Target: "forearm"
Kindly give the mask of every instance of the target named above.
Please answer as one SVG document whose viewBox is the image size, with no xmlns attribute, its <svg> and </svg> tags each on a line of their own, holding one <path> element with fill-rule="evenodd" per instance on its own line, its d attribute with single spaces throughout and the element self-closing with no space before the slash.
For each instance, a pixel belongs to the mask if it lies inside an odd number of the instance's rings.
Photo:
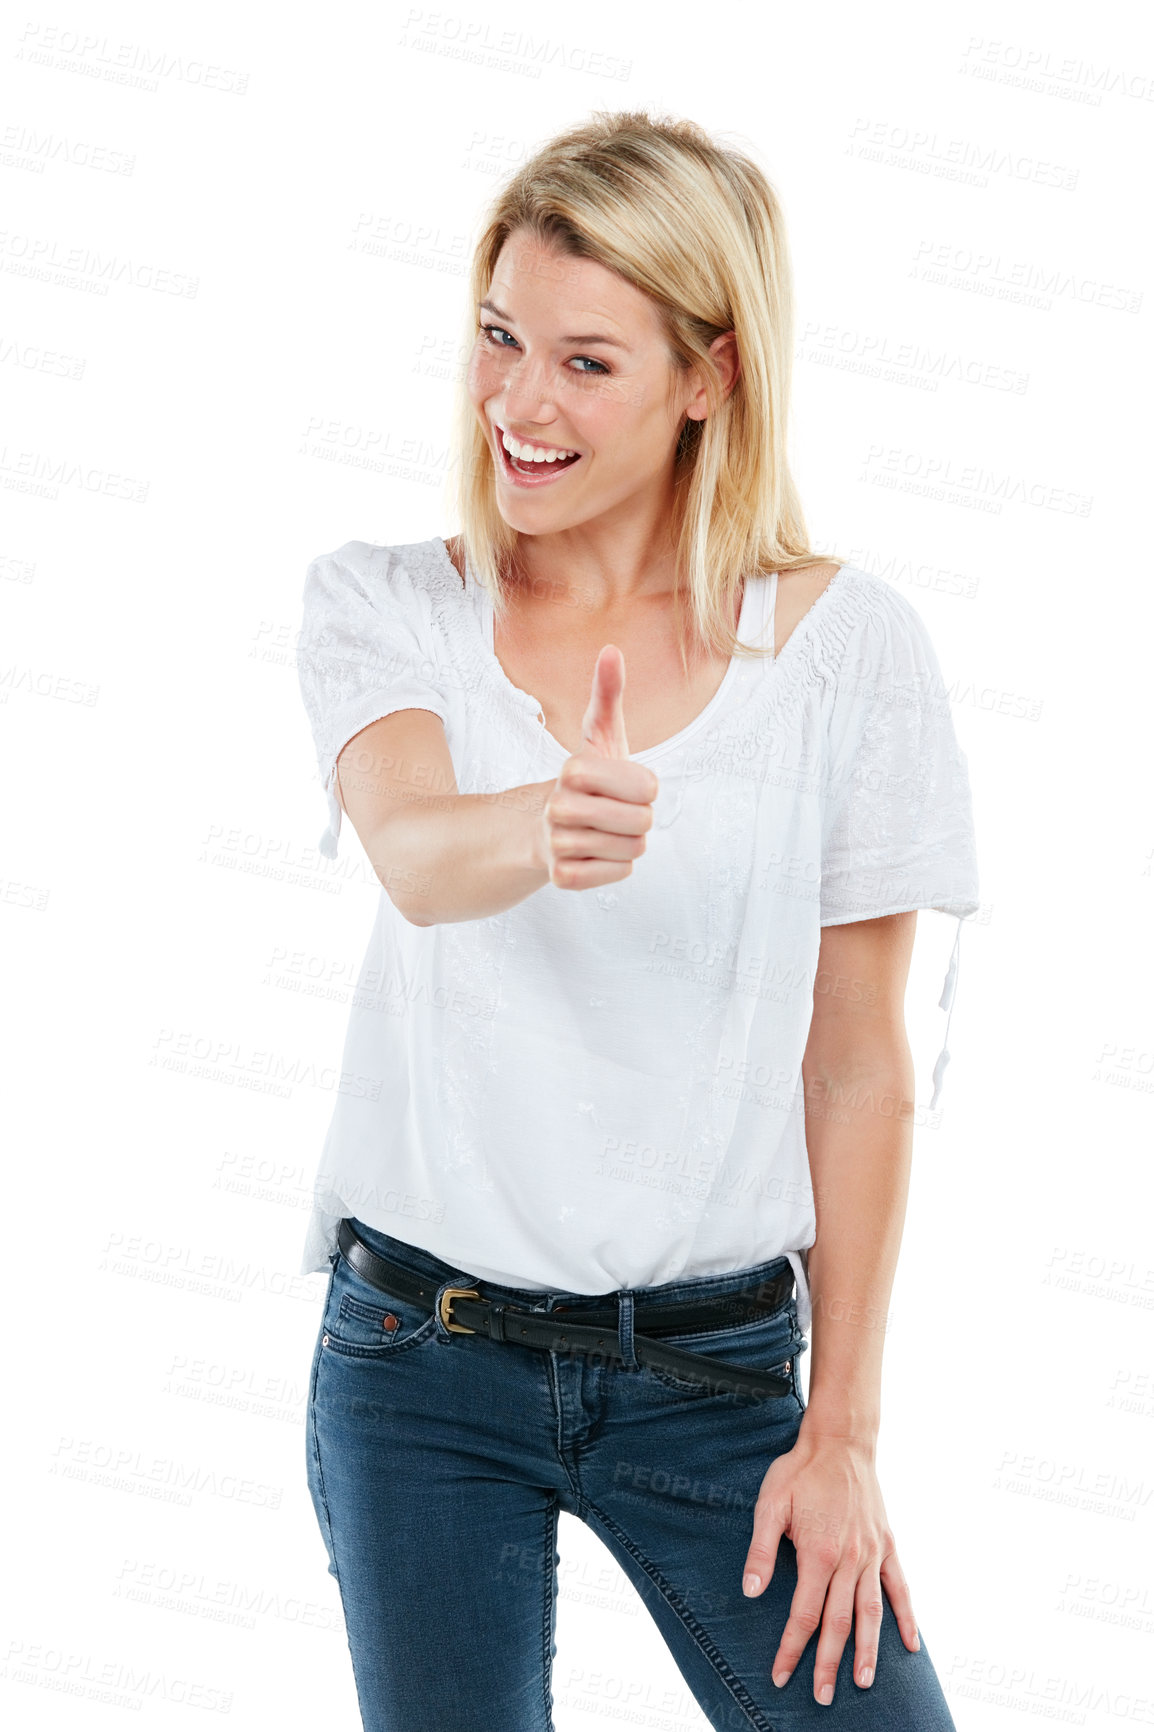
<svg viewBox="0 0 1154 1732">
<path fill-rule="evenodd" d="M 807 1144 L 816 1215 L 816 1237 L 807 1259 L 812 1305 L 810 1380 L 804 1430 L 856 1439 L 873 1452 L 880 1422 L 881 1373 L 886 1321 L 906 1211 L 912 1155 L 913 1068 L 904 1033 L 892 1036 L 871 1056 L 859 1053 L 853 1070 L 816 1065 L 805 1075 Z"/>
<path fill-rule="evenodd" d="M 390 817 L 365 845 L 371 864 L 398 909 L 413 924 L 423 926 L 485 918 L 513 906 L 550 881 L 540 846 L 541 815 L 554 779 L 485 794 L 448 795 L 410 801 Z"/>
</svg>

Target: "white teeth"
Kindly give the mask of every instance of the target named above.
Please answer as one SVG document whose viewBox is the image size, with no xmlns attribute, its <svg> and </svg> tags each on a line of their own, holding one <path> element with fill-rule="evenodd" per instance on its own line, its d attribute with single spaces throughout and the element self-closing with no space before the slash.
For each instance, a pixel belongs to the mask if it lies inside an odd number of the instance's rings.
<svg viewBox="0 0 1154 1732">
<path fill-rule="evenodd" d="M 502 446 L 513 456 L 522 461 L 552 462 L 577 454 L 566 449 L 544 449 L 523 443 L 507 432 L 501 431 Z"/>
</svg>

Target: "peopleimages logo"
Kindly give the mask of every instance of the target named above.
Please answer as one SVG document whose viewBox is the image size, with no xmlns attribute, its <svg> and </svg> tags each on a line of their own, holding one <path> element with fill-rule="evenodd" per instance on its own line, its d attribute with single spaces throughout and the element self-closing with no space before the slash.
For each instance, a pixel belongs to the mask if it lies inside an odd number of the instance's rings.
<svg viewBox="0 0 1154 1732">
<path fill-rule="evenodd" d="M 859 117 L 850 129 L 849 153 L 862 159 L 986 187 L 994 175 L 1047 187 L 1075 191 L 1081 170 L 1037 158 L 1031 154 L 963 138 L 940 137 L 935 130 Z"/>
<path fill-rule="evenodd" d="M 1015 258 L 951 242 L 923 240 L 916 245 L 911 275 L 935 286 L 957 287 L 994 298 L 1007 299 L 1040 310 L 1050 310 L 1056 298 L 1064 298 L 1079 304 L 1135 314 L 1141 310 L 1144 295 L 1139 290 L 1080 273 L 1074 268 Z"/>
</svg>

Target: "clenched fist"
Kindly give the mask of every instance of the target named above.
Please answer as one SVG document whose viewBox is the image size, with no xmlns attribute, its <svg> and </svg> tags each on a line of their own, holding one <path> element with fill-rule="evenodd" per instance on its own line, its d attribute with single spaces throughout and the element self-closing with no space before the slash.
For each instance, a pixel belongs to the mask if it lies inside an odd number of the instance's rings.
<svg viewBox="0 0 1154 1732">
<path fill-rule="evenodd" d="M 632 874 L 632 862 L 645 851 L 645 836 L 653 822 L 652 804 L 659 789 L 658 778 L 647 767 L 629 760 L 623 710 L 624 659 L 620 649 L 608 644 L 600 651 L 594 669 L 591 698 L 582 723 L 583 749 L 566 760 L 541 815 L 541 848 L 551 883 L 560 888 L 581 890 L 618 881 Z"/>
</svg>

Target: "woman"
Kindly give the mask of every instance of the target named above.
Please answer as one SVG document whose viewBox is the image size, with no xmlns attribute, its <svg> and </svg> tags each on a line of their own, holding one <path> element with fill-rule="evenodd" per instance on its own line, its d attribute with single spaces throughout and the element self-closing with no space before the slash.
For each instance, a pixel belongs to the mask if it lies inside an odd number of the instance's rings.
<svg viewBox="0 0 1154 1732">
<path fill-rule="evenodd" d="M 472 262 L 470 361 L 460 406 L 459 537 L 385 547 L 354 540 L 309 566 L 299 669 L 331 820 L 321 848 L 333 856 L 346 813 L 384 890 L 358 986 L 301 1269 L 332 1269 L 309 1387 L 308 1480 L 344 1608 L 360 1710 L 368 1732 L 519 1732 L 551 1726 L 559 1510 L 588 1522 L 642 1596 L 709 1723 L 726 1728 L 831 1723 L 933 1732 L 954 1726 L 917 1625 L 875 1472 L 883 1334 L 907 1197 L 914 1084 L 902 1006 L 919 907 L 965 916 L 978 907 L 968 780 L 933 648 L 917 611 L 888 583 L 809 548 L 785 453 L 792 332 L 787 252 L 777 200 L 758 167 L 688 123 L 607 113 L 547 144 L 496 199 Z M 796 1365 L 812 1330 L 812 1369 L 804 1401 Z"/>
</svg>

